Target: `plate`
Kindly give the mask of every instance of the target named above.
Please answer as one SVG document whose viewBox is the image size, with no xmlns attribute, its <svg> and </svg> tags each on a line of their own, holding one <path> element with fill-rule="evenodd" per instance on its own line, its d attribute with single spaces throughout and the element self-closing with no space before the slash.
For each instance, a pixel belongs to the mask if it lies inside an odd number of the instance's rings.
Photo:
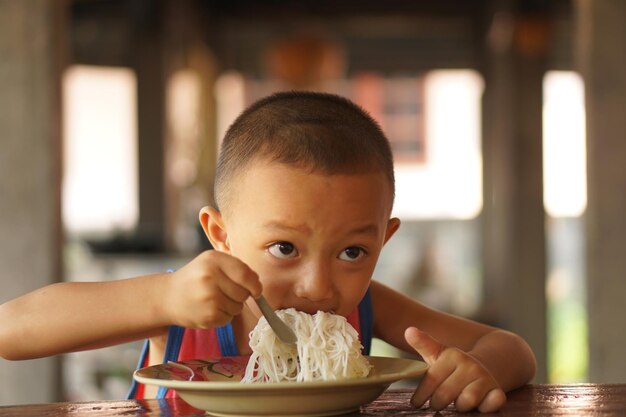
<svg viewBox="0 0 626 417">
<path fill-rule="evenodd" d="M 310 417 L 339 415 L 359 410 L 360 406 L 374 400 L 384 392 L 390 384 L 402 379 L 419 378 L 425 373 L 427 366 L 424 362 L 408 359 L 386 357 L 366 356 L 373 367 L 368 377 L 335 381 L 262 383 L 245 384 L 240 382 L 245 372 L 249 356 L 237 356 L 218 358 L 202 359 L 151 366 L 134 371 L 134 379 L 141 383 L 162 386 L 176 390 L 182 399 L 192 406 L 216 416 L 230 417 L 239 416 L 303 416 Z"/>
</svg>

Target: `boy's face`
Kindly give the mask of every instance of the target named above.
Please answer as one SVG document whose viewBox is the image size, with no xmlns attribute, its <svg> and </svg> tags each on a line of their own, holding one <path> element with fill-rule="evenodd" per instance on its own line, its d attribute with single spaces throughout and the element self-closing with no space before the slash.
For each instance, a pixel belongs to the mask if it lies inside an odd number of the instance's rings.
<svg viewBox="0 0 626 417">
<path fill-rule="evenodd" d="M 323 175 L 277 163 L 253 162 L 247 170 L 235 179 L 228 212 L 222 214 L 223 242 L 218 248 L 237 257 L 259 274 L 265 296 L 275 309 L 292 308 L 312 314 L 319 310 L 330 311 L 346 316 L 358 305 L 368 287 L 382 247 L 399 226 L 399 219 L 389 219 L 392 202 L 391 190 L 385 176 L 381 173 L 346 175 Z M 249 300 L 247 305 L 259 316 L 256 306 Z"/>
</svg>

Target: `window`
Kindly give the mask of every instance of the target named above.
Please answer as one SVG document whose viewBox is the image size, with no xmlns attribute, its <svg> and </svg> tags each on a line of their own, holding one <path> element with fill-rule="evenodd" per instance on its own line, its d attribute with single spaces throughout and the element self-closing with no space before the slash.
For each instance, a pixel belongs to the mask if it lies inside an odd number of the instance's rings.
<svg viewBox="0 0 626 417">
<path fill-rule="evenodd" d="M 132 71 L 125 68 L 95 67 L 76 65 L 68 68 L 63 77 L 63 96 L 64 108 L 63 161 L 64 171 L 62 197 L 63 201 L 63 220 L 66 230 L 71 234 L 106 234 L 134 229 L 138 219 L 137 131 L 136 114 L 136 78 Z"/>
</svg>

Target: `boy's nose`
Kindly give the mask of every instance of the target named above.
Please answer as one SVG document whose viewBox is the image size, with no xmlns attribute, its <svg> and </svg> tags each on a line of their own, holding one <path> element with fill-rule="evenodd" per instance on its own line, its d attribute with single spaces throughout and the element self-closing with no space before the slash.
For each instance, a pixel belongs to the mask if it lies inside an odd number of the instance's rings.
<svg viewBox="0 0 626 417">
<path fill-rule="evenodd" d="M 332 298 L 333 292 L 333 287 L 330 269 L 322 264 L 309 266 L 302 271 L 302 274 L 296 287 L 295 292 L 297 296 L 308 300 L 312 302 L 320 302 Z"/>
</svg>

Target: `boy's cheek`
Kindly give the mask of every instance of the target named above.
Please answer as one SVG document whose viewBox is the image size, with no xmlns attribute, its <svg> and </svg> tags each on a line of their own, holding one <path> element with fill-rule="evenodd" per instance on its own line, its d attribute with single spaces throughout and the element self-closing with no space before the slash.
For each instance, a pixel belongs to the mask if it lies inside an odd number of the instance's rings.
<svg viewBox="0 0 626 417">
<path fill-rule="evenodd" d="M 353 281 L 354 285 L 346 286 L 340 290 L 341 296 L 341 302 L 340 309 L 335 313 L 346 316 L 353 312 L 357 307 L 363 298 L 368 289 L 372 279 L 362 279 L 358 281 Z"/>
</svg>

